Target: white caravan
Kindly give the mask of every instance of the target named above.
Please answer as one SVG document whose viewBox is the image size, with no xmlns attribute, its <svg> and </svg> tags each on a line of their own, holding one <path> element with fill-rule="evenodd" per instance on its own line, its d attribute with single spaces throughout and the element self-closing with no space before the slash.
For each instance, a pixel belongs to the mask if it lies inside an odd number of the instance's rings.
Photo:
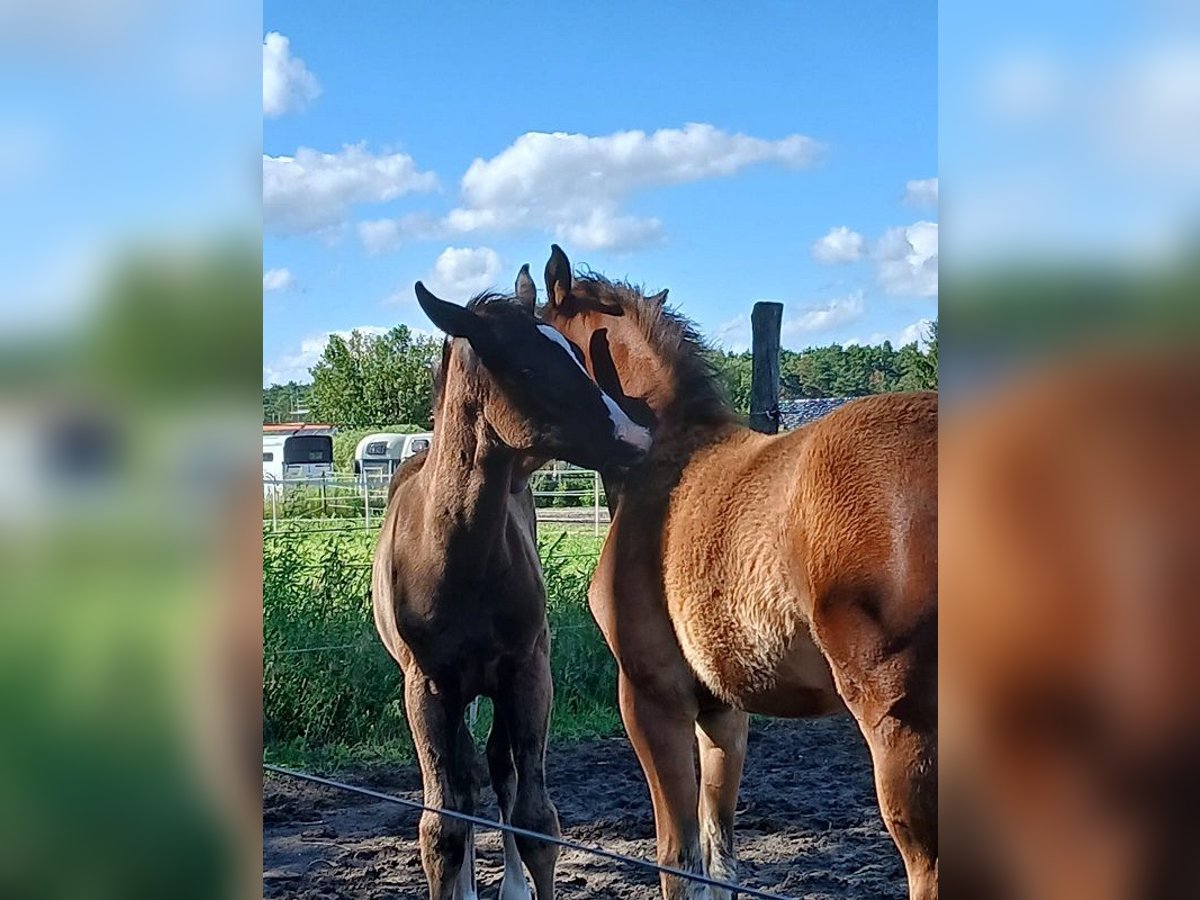
<svg viewBox="0 0 1200 900">
<path fill-rule="evenodd" d="M 287 485 L 306 484 L 316 485 L 333 476 L 333 440 L 331 427 L 296 425 L 285 428 L 274 426 L 263 432 L 263 470 L 264 492 Z"/>
<path fill-rule="evenodd" d="M 363 438 L 356 447 L 354 458 L 354 473 L 359 482 L 374 482 L 387 481 L 403 461 L 428 448 L 432 437 L 430 433 L 407 434 L 387 433 L 374 433 Z"/>
</svg>

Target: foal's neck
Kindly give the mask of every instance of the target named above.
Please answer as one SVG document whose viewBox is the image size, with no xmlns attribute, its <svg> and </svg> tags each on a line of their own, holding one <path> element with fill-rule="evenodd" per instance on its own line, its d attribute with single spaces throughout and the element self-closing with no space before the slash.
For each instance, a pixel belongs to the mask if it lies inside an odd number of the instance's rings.
<svg viewBox="0 0 1200 900">
<path fill-rule="evenodd" d="M 427 474 L 427 506 L 430 527 L 445 538 L 455 536 L 457 540 L 467 540 L 480 551 L 487 550 L 505 526 L 508 499 L 511 489 L 516 453 L 499 440 L 486 421 L 477 397 L 467 397 L 462 403 L 448 399 L 441 408 L 424 470 Z"/>
</svg>

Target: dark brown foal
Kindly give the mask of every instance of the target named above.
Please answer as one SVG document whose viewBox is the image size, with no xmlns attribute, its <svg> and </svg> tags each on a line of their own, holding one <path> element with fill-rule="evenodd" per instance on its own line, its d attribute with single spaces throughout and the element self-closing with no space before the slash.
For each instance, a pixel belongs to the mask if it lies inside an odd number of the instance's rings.
<svg viewBox="0 0 1200 900">
<path fill-rule="evenodd" d="M 465 308 L 439 300 L 417 283 L 417 298 L 429 318 L 446 333 L 432 446 L 397 472 L 374 560 L 373 597 L 376 626 L 384 644 L 404 670 L 406 710 L 422 772 L 426 805 L 468 813 L 476 812 L 475 748 L 463 714 L 468 704 L 480 694 L 494 700 L 494 723 L 487 744 L 488 766 L 504 820 L 522 828 L 558 836 L 558 817 L 545 787 L 543 766 L 552 694 L 544 590 L 537 551 L 535 515 L 526 476 L 542 459 L 561 458 L 590 467 L 634 462 L 648 449 L 648 432 L 631 422 L 587 377 L 559 334 L 533 317 L 533 285 L 524 270 L 516 298 L 479 297 Z M 473 828 L 452 818 L 425 812 L 419 825 L 422 860 L 433 900 L 475 900 Z M 530 897 L 521 864 L 528 868 L 538 900 L 553 898 L 556 845 L 506 836 L 502 900 Z"/>
</svg>

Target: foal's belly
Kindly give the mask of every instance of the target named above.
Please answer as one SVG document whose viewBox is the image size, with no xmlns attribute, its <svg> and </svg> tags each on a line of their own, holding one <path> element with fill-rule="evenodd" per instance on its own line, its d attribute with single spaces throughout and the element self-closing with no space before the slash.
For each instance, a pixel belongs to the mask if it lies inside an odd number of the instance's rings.
<svg viewBox="0 0 1200 900">
<path fill-rule="evenodd" d="M 719 592 L 693 591 L 688 602 L 668 602 L 680 646 L 694 673 L 716 697 L 730 704 L 755 713 L 784 717 L 815 717 L 837 712 L 843 708 L 827 660 L 809 636 L 807 621 L 802 612 L 800 598 L 784 594 L 765 598 L 749 590 L 739 592 L 736 586 L 726 586 Z"/>
<path fill-rule="evenodd" d="M 798 718 L 818 717 L 844 711 L 845 707 L 835 688 L 828 665 L 824 657 L 811 642 L 806 640 L 808 647 L 792 654 L 776 669 L 771 687 L 757 690 L 751 689 L 739 697 L 739 705 L 750 712 L 777 717 Z"/>
<path fill-rule="evenodd" d="M 529 592 L 515 595 L 498 589 L 481 595 L 464 594 L 455 598 L 456 606 L 440 605 L 417 612 L 406 602 L 401 589 L 395 608 L 394 629 L 404 651 L 397 658 L 402 667 L 407 667 L 406 657 L 425 675 L 440 685 L 457 685 L 468 695 L 491 694 L 500 682 L 502 671 L 524 663 L 537 649 L 546 627 L 544 608 L 537 595 Z"/>
</svg>

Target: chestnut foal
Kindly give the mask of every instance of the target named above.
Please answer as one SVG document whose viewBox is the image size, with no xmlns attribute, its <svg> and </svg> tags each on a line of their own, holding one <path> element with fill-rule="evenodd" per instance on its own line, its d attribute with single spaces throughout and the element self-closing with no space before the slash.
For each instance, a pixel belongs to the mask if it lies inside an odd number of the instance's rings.
<svg viewBox="0 0 1200 900">
<path fill-rule="evenodd" d="M 871 750 L 881 815 L 904 860 L 911 900 L 937 900 L 937 394 L 887 393 L 850 402 L 817 422 L 784 435 L 764 436 L 747 428 L 724 399 L 692 326 L 664 306 L 665 293 L 647 298 L 638 290 L 591 273 L 574 279 L 566 255 L 555 245 L 546 270 L 548 303 L 543 316 L 580 349 L 597 384 L 655 436 L 646 460 L 623 473 L 604 472 L 613 519 L 589 593 L 589 605 L 619 665 L 619 698 L 623 719 L 649 784 L 655 813 L 659 863 L 735 881 L 734 814 L 746 749 L 747 713 L 808 718 L 849 709 Z M 729 894 L 664 874 L 661 887 L 667 899 L 727 898 Z M 699 778 L 692 758 L 699 746 Z"/>
</svg>

